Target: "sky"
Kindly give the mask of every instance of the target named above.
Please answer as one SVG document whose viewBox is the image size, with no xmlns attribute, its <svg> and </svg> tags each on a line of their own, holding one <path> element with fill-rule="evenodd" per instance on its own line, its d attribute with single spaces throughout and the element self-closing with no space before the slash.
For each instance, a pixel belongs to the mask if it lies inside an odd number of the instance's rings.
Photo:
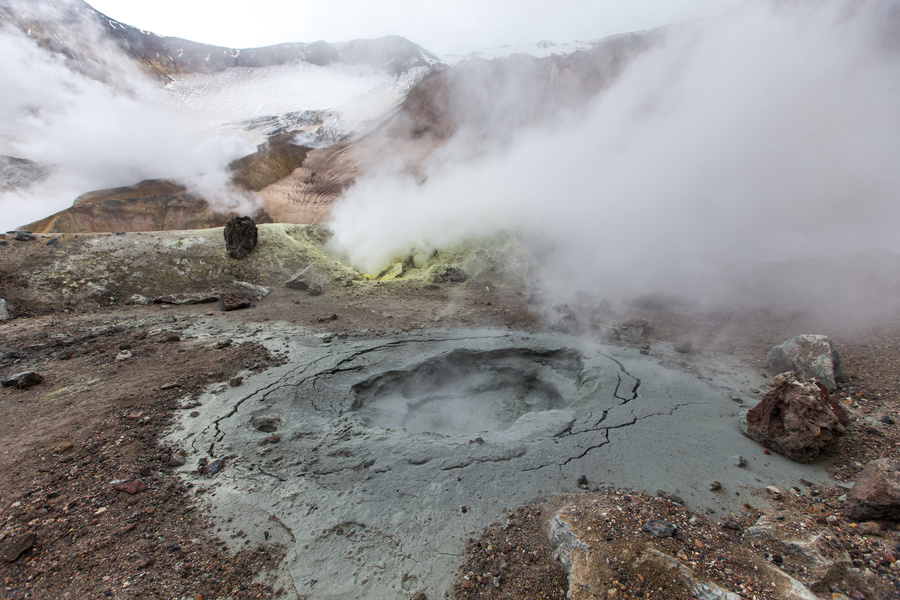
<svg viewBox="0 0 900 600">
<path fill-rule="evenodd" d="M 284 42 L 339 41 L 399 34 L 438 54 L 462 54 L 506 44 L 517 45 L 542 41 L 567 42 L 593 40 L 612 34 L 646 29 L 687 19 L 708 17 L 740 4 L 740 0 L 559 0 L 553 3 L 543 0 L 379 0 L 255 0 L 250 11 L 247 0 L 155 0 L 149 3 L 130 0 L 88 0 L 94 8 L 124 23 L 159 34 L 180 37 L 200 42 L 240 48 L 269 45 Z"/>
</svg>

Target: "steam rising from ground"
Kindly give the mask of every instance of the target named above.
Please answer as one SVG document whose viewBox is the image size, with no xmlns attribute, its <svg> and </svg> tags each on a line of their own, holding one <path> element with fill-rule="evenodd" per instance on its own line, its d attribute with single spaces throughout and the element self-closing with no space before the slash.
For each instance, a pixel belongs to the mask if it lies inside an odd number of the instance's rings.
<svg viewBox="0 0 900 600">
<path fill-rule="evenodd" d="M 899 27 L 874 9 L 840 4 L 756 2 L 702 25 L 675 27 L 668 32 L 665 43 L 637 57 L 614 84 L 595 99 L 588 113 L 552 130 L 533 130 L 483 160 L 430 165 L 427 180 L 421 184 L 408 177 L 384 174 L 359 180 L 333 212 L 334 243 L 358 267 L 374 273 L 392 258 L 419 248 L 440 247 L 514 226 L 530 237 L 552 242 L 547 275 L 572 289 L 696 291 L 737 261 L 831 255 L 877 246 L 895 248 L 900 216 L 900 94 L 900 54 L 883 27 Z"/>
<path fill-rule="evenodd" d="M 0 227 L 6 230 L 46 216 L 71 205 L 73 200 L 85 191 L 132 184 L 145 179 L 162 177 L 183 181 L 223 210 L 236 209 L 251 213 L 253 199 L 232 190 L 223 168 L 232 160 L 256 149 L 241 137 L 228 137 L 209 131 L 168 106 L 165 93 L 133 65 L 110 43 L 102 41 L 96 31 L 81 32 L 91 42 L 86 55 L 69 59 L 46 50 L 20 32 L 8 28 L 0 30 L 0 79 L 3 83 L 3 93 L 0 97 L 0 153 L 25 158 L 49 166 L 53 171 L 48 179 L 31 187 L 0 194 Z M 90 54 L 91 48 L 102 48 L 101 56 Z"/>
</svg>

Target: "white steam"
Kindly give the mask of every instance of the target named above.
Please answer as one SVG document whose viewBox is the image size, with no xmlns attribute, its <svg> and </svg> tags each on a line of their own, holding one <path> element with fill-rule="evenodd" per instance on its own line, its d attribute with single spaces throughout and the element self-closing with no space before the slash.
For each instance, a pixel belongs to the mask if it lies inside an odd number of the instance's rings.
<svg viewBox="0 0 900 600">
<path fill-rule="evenodd" d="M 165 93 L 111 45 L 95 38 L 92 48 L 100 49 L 103 55 L 89 57 L 97 60 L 78 61 L 44 50 L 24 34 L 7 28 L 0 31 L 0 81 L 4 81 L 0 100 L 0 153 L 33 160 L 52 169 L 49 178 L 33 186 L 0 194 L 0 228 L 6 230 L 47 216 L 71 205 L 75 198 L 86 191 L 133 184 L 149 178 L 166 178 L 185 182 L 221 210 L 252 209 L 253 197 L 233 191 L 224 170 L 229 162 L 256 149 L 245 139 L 205 130 L 192 119 L 170 107 Z"/>
<path fill-rule="evenodd" d="M 373 273 L 391 259 L 417 248 L 439 247 L 511 227 L 555 244 L 549 271 L 574 289 L 689 290 L 737 260 L 824 256 L 876 246 L 897 248 L 900 203 L 900 52 L 886 44 L 871 14 L 840 12 L 841 4 L 757 2 L 699 26 L 673 28 L 664 44 L 638 57 L 611 87 L 598 96 L 588 112 L 553 130 L 523 133 L 514 145 L 483 160 L 432 166 L 424 184 L 399 176 L 374 176 L 359 180 L 333 212 L 334 243 L 357 267 Z"/>
</svg>

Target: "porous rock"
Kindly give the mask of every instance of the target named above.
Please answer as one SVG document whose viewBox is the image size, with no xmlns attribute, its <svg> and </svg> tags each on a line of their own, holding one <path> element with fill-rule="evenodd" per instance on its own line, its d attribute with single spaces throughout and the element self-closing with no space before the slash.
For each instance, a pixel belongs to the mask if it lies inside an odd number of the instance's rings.
<svg viewBox="0 0 900 600">
<path fill-rule="evenodd" d="M 860 521 L 878 519 L 900 520 L 900 459 L 885 458 L 869 462 L 857 478 L 852 488 L 847 494 L 844 515 L 849 519 Z"/>
<path fill-rule="evenodd" d="M 818 379 L 828 390 L 832 391 L 836 389 L 836 378 L 841 375 L 841 366 L 839 356 L 830 338 L 824 335 L 803 334 L 770 349 L 767 354 L 769 366 L 777 373 L 792 371 L 802 378 L 807 379 Z"/>
<path fill-rule="evenodd" d="M 2 380 L 2 387 L 16 387 L 20 389 L 26 389 L 39 384 L 44 380 L 43 376 L 33 371 L 28 371 L 19 373 Z"/>
<path fill-rule="evenodd" d="M 252 218 L 246 217 L 232 216 L 227 221 L 224 228 L 224 236 L 227 252 L 232 258 L 239 259 L 246 258 L 258 242 L 258 229 Z"/>
<path fill-rule="evenodd" d="M 794 372 L 787 372 L 774 377 L 775 387 L 764 395 L 761 401 L 742 417 L 742 426 L 745 434 L 761 444 L 798 462 L 812 462 L 817 459 L 822 449 L 834 443 L 843 432 L 849 421 L 847 414 L 831 397 L 821 382 L 800 379 Z"/>
<path fill-rule="evenodd" d="M 251 301 L 244 296 L 238 288 L 232 286 L 223 290 L 219 297 L 218 305 L 220 310 L 225 311 L 229 311 L 251 307 Z"/>
</svg>

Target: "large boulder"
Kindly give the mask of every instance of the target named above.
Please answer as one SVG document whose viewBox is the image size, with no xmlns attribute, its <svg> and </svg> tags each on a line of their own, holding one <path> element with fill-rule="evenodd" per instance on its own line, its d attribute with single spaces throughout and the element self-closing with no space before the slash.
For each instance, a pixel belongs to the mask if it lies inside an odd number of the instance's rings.
<svg viewBox="0 0 900 600">
<path fill-rule="evenodd" d="M 797 373 L 799 377 L 806 379 L 818 379 L 828 390 L 832 391 L 836 389 L 836 378 L 841 375 L 840 358 L 830 338 L 824 335 L 803 334 L 770 349 L 767 354 L 768 364 L 777 373 L 784 373 L 790 371 Z"/>
<path fill-rule="evenodd" d="M 756 441 L 798 462 L 812 462 L 817 459 L 822 449 L 834 443 L 849 422 L 846 412 L 833 400 L 823 384 L 817 381 L 800 379 L 794 371 L 776 375 L 774 388 L 765 394 L 760 402 L 746 413 L 742 420 L 745 434 Z"/>
<path fill-rule="evenodd" d="M 246 258 L 258 242 L 258 230 L 256 225 L 252 218 L 233 216 L 226 223 L 224 229 L 224 235 L 226 246 L 226 251 L 232 258 L 239 259 Z"/>
<path fill-rule="evenodd" d="M 862 471 L 847 496 L 844 514 L 848 519 L 859 521 L 878 519 L 900 520 L 900 460 L 886 458 L 870 462 Z"/>
</svg>

